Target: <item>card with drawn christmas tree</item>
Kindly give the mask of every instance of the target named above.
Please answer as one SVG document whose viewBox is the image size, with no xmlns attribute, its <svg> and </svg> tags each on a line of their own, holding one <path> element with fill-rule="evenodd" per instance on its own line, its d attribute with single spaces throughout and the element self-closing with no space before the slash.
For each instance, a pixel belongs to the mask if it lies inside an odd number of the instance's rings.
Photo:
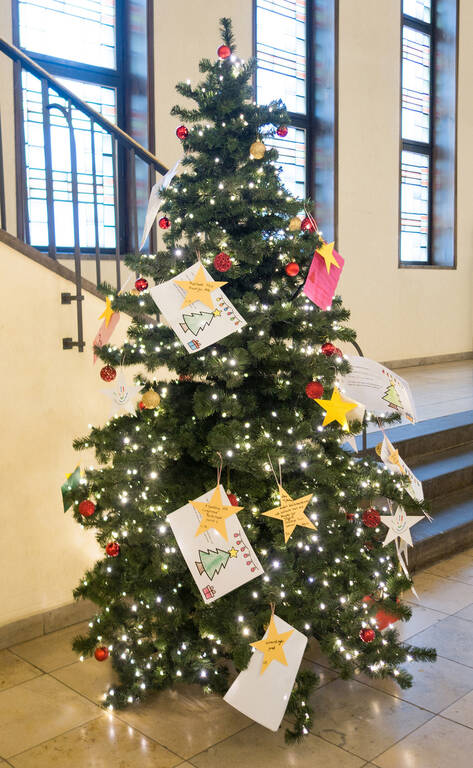
<svg viewBox="0 0 473 768">
<path fill-rule="evenodd" d="M 189 353 L 192 354 L 218 341 L 245 326 L 246 322 L 220 288 L 227 283 L 223 281 L 214 281 L 201 262 L 197 262 L 172 279 L 151 288 L 150 293 L 157 306 Z"/>
<path fill-rule="evenodd" d="M 167 518 L 182 554 L 205 602 L 210 603 L 222 596 L 264 573 L 263 569 L 250 544 L 236 513 L 241 508 L 232 506 L 222 486 L 219 485 L 198 498 L 189 502 L 179 509 L 169 514 Z"/>
<path fill-rule="evenodd" d="M 355 400 L 377 415 L 399 413 L 411 422 L 416 422 L 416 413 L 414 401 L 408 382 L 385 366 L 365 357 L 353 355 L 344 355 L 350 364 L 352 371 L 340 378 L 339 386 L 342 394 L 345 399 Z"/>
</svg>

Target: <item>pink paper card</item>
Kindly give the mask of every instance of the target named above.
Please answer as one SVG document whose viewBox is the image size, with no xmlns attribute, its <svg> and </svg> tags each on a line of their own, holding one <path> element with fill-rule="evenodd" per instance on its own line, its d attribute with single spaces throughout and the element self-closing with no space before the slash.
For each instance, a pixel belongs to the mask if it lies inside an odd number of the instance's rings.
<svg viewBox="0 0 473 768">
<path fill-rule="evenodd" d="M 105 319 L 104 319 L 94 339 L 92 344 L 93 348 L 96 346 L 101 347 L 108 342 L 119 321 L 120 317 L 120 312 L 114 312 L 107 327 Z M 94 352 L 94 363 L 96 362 L 97 356 Z"/>
<path fill-rule="evenodd" d="M 331 305 L 344 265 L 344 259 L 339 253 L 333 250 L 333 255 L 339 265 L 339 268 L 332 264 L 328 273 L 324 259 L 315 251 L 308 276 L 303 288 L 305 295 L 319 307 L 323 310 L 328 309 Z"/>
</svg>

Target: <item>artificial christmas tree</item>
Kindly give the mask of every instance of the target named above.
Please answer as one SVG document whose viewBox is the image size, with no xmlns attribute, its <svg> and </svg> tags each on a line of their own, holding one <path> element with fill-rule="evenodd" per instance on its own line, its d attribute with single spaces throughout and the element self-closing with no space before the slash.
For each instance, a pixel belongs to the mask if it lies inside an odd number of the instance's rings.
<svg viewBox="0 0 473 768">
<path fill-rule="evenodd" d="M 176 89 L 196 105 L 172 109 L 188 130 L 183 146 L 182 173 L 161 193 L 160 219 L 165 247 L 156 255 L 130 256 L 129 267 L 159 285 L 199 262 L 198 279 L 179 280 L 189 330 L 221 321 L 210 312 L 230 312 L 223 298 L 214 303 L 202 265 L 219 286 L 213 259 L 222 252 L 231 258 L 224 294 L 245 320 L 211 347 L 188 349 L 166 323 L 149 321 L 157 309 L 149 290 L 114 297 L 113 308 L 133 315 L 128 342 L 120 349 L 105 345 L 95 351 L 104 362 L 115 367 L 141 364 L 140 384 L 161 394 L 158 409 L 129 408 L 74 444 L 79 449 L 94 447 L 99 464 L 72 493 L 76 521 L 97 531 L 97 541 L 117 554 L 98 561 L 77 587 L 74 596 L 92 599 L 99 608 L 88 635 L 75 640 L 75 649 L 88 656 L 105 643 L 121 681 L 107 697 L 109 707 L 122 707 L 143 697 L 148 690 L 165 688 L 180 680 L 200 682 L 206 689 L 224 693 L 230 685 L 229 668 L 244 669 L 269 620 L 269 605 L 276 605 L 278 616 L 309 638 L 315 638 L 344 678 L 360 670 L 372 676 L 393 676 L 402 687 L 410 685 L 411 676 L 398 665 L 413 659 L 434 659 L 434 651 L 400 644 L 395 629 L 379 633 L 374 616 L 380 610 L 407 620 L 411 609 L 397 598 L 411 583 L 398 566 L 394 544 L 383 550 L 384 529 L 363 526 L 362 511 L 385 498 L 409 511 L 422 514 L 422 505 L 405 491 L 404 479 L 382 469 L 373 457 L 360 459 L 344 450 L 347 404 L 335 386 L 336 378 L 350 369 L 333 341 L 353 342 L 356 334 L 344 325 L 349 315 L 337 297 L 325 312 L 317 308 L 284 269 L 295 261 L 306 277 L 316 248 L 328 253 L 327 270 L 335 271 L 339 255 L 323 242 L 310 215 L 297 228 L 293 224 L 303 205 L 282 187 L 275 164 L 278 153 L 262 142 L 290 121 L 281 102 L 262 107 L 254 104 L 250 84 L 255 64 L 238 60 L 229 20 L 223 19 L 219 59 L 201 61 L 202 83 L 194 87 L 181 82 Z M 237 519 L 265 572 L 207 605 L 199 591 L 174 538 L 166 517 L 219 485 L 222 460 L 228 488 L 238 494 Z M 316 676 L 307 670 L 299 671 L 289 705 L 294 720 L 288 737 L 300 737 L 311 725 L 309 698 Z M 223 578 L 234 566 L 215 546 L 200 555 L 200 567 L 213 569 L 214 579 Z M 307 382 L 320 382 L 325 398 L 319 403 L 306 394 Z M 92 517 L 82 517 L 80 504 L 86 499 L 95 505 Z M 171 380 L 156 381 L 152 371 L 167 366 Z M 279 463 L 281 476 L 275 478 L 271 465 Z"/>
</svg>

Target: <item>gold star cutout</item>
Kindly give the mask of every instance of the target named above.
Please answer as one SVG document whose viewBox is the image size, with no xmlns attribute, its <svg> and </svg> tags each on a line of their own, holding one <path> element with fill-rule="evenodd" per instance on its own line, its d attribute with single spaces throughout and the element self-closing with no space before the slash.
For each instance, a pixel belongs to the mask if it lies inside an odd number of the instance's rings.
<svg viewBox="0 0 473 768">
<path fill-rule="evenodd" d="M 327 269 L 327 273 L 330 273 L 330 268 L 332 264 L 338 268 L 340 268 L 338 263 L 335 258 L 333 254 L 334 242 L 328 244 L 324 243 L 316 252 L 323 258 Z"/>
<path fill-rule="evenodd" d="M 277 661 L 286 666 L 288 665 L 284 651 L 284 645 L 289 638 L 293 634 L 294 629 L 282 633 L 278 633 L 275 624 L 273 615 L 272 614 L 266 637 L 258 641 L 251 643 L 253 647 L 264 654 L 260 674 L 263 674 L 272 661 Z"/>
<path fill-rule="evenodd" d="M 216 317 L 221 316 L 221 314 L 222 314 L 220 310 L 216 309 L 214 309 L 213 314 Z"/>
<path fill-rule="evenodd" d="M 104 312 L 100 315 L 98 319 L 100 319 L 104 318 L 106 327 L 108 327 L 109 324 L 112 317 L 114 313 L 114 311 L 111 306 L 111 302 L 109 297 L 106 297 L 106 306 Z"/>
<path fill-rule="evenodd" d="M 315 526 L 304 513 L 305 509 L 312 497 L 312 493 L 298 499 L 292 499 L 280 484 L 279 486 L 280 500 L 280 506 L 263 513 L 263 515 L 282 520 L 284 528 L 284 538 L 286 543 L 297 525 L 315 529 Z"/>
<path fill-rule="evenodd" d="M 226 282 L 218 281 L 207 281 L 203 267 L 201 264 L 195 276 L 192 280 L 174 280 L 174 283 L 183 288 L 186 292 L 186 296 L 181 308 L 184 308 L 195 301 L 199 300 L 213 311 L 214 307 L 212 301 L 211 292 L 226 284 Z"/>
<path fill-rule="evenodd" d="M 228 540 L 225 519 L 243 509 L 243 507 L 222 504 L 220 484 L 214 490 L 211 498 L 209 502 L 189 501 L 202 516 L 199 526 L 194 536 L 196 536 L 212 528 L 219 532 L 225 540 Z"/>
<path fill-rule="evenodd" d="M 316 399 L 315 400 L 326 412 L 326 413 L 323 423 L 323 427 L 333 421 L 337 421 L 343 428 L 348 429 L 346 414 L 358 406 L 357 403 L 347 401 L 342 398 L 337 387 L 334 387 L 331 398 L 330 400 Z"/>
<path fill-rule="evenodd" d="M 238 550 L 236 550 L 233 546 L 228 552 L 231 558 L 236 558 L 238 554 Z"/>
</svg>

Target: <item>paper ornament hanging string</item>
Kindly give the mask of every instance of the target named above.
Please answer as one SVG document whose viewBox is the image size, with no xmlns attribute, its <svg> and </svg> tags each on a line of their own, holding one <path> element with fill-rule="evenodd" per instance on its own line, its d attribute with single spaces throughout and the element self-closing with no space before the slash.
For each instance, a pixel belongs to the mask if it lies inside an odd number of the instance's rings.
<svg viewBox="0 0 473 768">
<path fill-rule="evenodd" d="M 280 476 L 278 480 L 270 458 L 268 455 L 269 463 L 278 487 L 280 498 L 280 506 L 279 506 L 261 514 L 265 516 L 283 521 L 284 539 L 286 544 L 297 525 L 315 530 L 315 525 L 306 515 L 304 511 L 311 500 L 313 495 L 312 493 L 297 499 L 292 499 L 282 486 L 282 477 L 281 464 L 279 461 L 279 470 Z"/>
<path fill-rule="evenodd" d="M 195 500 L 189 501 L 201 516 L 201 521 L 195 533 L 196 537 L 210 529 L 214 529 L 228 542 L 228 536 L 226 526 L 226 519 L 244 508 L 242 507 L 222 503 L 222 487 L 220 483 L 223 464 L 222 456 L 219 452 L 220 463 L 217 469 L 217 484 L 208 503 Z"/>
</svg>

